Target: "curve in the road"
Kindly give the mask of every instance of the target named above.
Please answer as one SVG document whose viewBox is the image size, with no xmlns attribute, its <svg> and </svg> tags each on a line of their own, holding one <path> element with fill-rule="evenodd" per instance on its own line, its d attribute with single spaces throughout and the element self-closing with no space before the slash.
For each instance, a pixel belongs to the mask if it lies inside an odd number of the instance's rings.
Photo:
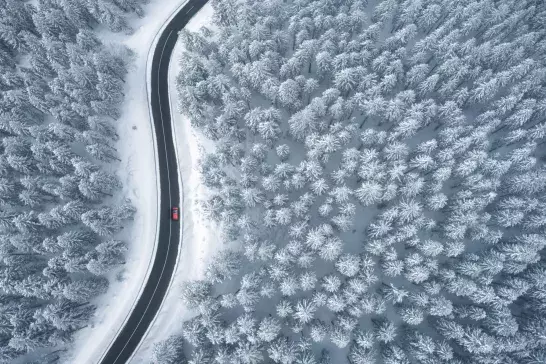
<svg viewBox="0 0 546 364">
<path fill-rule="evenodd" d="M 177 162 L 171 124 L 168 83 L 168 72 L 170 59 L 177 39 L 177 34 L 208 0 L 190 0 L 171 20 L 164 29 L 158 41 L 153 55 L 151 81 L 151 108 L 158 149 L 158 153 L 160 189 L 160 216 L 159 233 L 156 252 L 152 268 L 145 286 L 138 300 L 124 326 L 105 354 L 100 361 L 101 364 L 119 364 L 128 362 L 158 312 L 169 286 L 176 265 L 181 233 L 179 223 L 171 220 L 171 206 L 179 206 L 180 188 L 179 184 Z"/>
</svg>

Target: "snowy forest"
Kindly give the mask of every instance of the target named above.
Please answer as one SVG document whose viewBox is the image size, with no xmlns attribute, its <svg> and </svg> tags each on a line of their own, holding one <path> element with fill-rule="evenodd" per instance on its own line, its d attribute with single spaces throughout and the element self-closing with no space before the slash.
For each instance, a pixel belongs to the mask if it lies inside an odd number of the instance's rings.
<svg viewBox="0 0 546 364">
<path fill-rule="evenodd" d="M 179 61 L 182 68 L 176 80 L 179 110 L 214 148 L 203 153 L 200 162 L 200 176 L 211 195 L 200 203 L 200 213 L 219 224 L 228 249 L 216 253 L 201 280 L 184 283 L 182 302 L 196 314 L 174 336 L 154 346 L 153 363 L 230 364 L 373 364 L 537 364 L 546 362 L 546 1 L 535 0 L 213 0 L 214 20 L 196 32 L 181 31 L 179 39 L 185 50 Z"/>
<path fill-rule="evenodd" d="M 115 124 L 120 115 L 118 108 L 124 97 L 124 80 L 131 57 L 131 51 L 120 46 L 103 44 L 95 31 L 131 33 L 128 16 L 142 16 L 141 0 L 41 0 L 30 2 L 18 0 L 0 0 L 0 362 L 10 363 L 32 352 L 33 363 L 52 362 L 58 358 L 56 351 L 63 350 L 75 331 L 85 326 L 95 309 L 90 300 L 107 290 L 108 281 L 103 274 L 122 262 L 127 243 L 115 239 L 114 234 L 123 228 L 124 221 L 131 219 L 135 211 L 131 204 L 119 194 L 121 183 L 114 173 L 118 160 L 115 144 L 118 139 Z"/>
</svg>

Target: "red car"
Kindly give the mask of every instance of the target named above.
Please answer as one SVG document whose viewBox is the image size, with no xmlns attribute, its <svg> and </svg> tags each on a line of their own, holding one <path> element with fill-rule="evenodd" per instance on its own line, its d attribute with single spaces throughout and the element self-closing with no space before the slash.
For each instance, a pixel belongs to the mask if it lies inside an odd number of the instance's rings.
<svg viewBox="0 0 546 364">
<path fill-rule="evenodd" d="M 176 207 L 172 207 L 171 212 L 171 214 L 172 220 L 177 221 L 179 220 L 179 208 L 175 206 Z"/>
</svg>

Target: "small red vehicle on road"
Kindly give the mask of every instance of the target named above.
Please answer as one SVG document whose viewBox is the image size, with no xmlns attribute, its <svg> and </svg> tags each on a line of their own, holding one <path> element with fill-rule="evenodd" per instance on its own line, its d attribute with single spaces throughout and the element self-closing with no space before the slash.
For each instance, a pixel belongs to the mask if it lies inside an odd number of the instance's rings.
<svg viewBox="0 0 546 364">
<path fill-rule="evenodd" d="M 171 214 L 172 220 L 177 221 L 179 220 L 179 208 L 175 206 L 171 208 Z"/>
</svg>

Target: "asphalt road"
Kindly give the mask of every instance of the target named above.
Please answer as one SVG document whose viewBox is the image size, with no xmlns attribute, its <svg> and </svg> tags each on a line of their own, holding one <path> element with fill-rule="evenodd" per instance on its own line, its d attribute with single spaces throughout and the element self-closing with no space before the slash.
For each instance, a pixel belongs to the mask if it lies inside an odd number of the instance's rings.
<svg viewBox="0 0 546 364">
<path fill-rule="evenodd" d="M 101 360 L 100 364 L 119 364 L 128 362 L 158 311 L 168 288 L 176 263 L 179 246 L 182 221 L 176 222 L 171 220 L 171 206 L 180 206 L 177 161 L 173 142 L 168 89 L 168 71 L 169 63 L 177 38 L 177 34 L 208 0 L 190 0 L 169 23 L 160 37 L 155 50 L 152 63 L 151 88 L 151 107 L 155 131 L 157 139 L 161 194 L 160 199 L 160 218 L 158 244 L 151 272 L 140 297 L 124 326 Z M 180 212 L 181 218 L 184 213 Z"/>
</svg>

